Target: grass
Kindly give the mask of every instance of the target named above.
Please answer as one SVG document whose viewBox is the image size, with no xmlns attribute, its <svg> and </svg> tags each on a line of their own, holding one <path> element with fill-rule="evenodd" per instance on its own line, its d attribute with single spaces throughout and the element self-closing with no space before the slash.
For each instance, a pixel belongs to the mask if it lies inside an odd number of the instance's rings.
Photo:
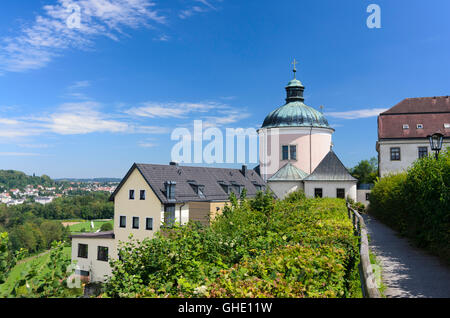
<svg viewBox="0 0 450 318">
<path fill-rule="evenodd" d="M 74 233 L 87 232 L 95 232 L 100 229 L 102 225 L 106 223 L 111 223 L 109 224 L 113 225 L 113 220 L 105 221 L 95 221 L 94 219 L 94 229 L 91 228 L 91 221 L 84 221 L 80 223 L 72 225 L 69 226 L 69 230 Z"/>
<path fill-rule="evenodd" d="M 372 265 L 374 273 L 377 274 L 376 271 L 377 268 L 380 272 L 375 276 L 377 285 L 378 285 L 378 289 L 381 295 L 381 297 L 386 298 L 385 294 L 384 294 L 387 288 L 387 286 L 383 283 L 382 279 L 382 275 L 381 270 L 382 269 L 381 265 L 377 259 L 375 254 L 373 253 L 369 250 L 369 255 L 370 261 Z"/>
<path fill-rule="evenodd" d="M 29 257 L 16 265 L 11 271 L 9 276 L 5 283 L 0 285 L 0 296 L 8 296 L 13 288 L 16 281 L 21 277 L 22 273 L 28 265 L 33 264 L 37 264 L 42 270 L 46 270 L 46 265 L 49 260 L 50 256 L 48 251 L 35 256 Z M 64 253 L 70 260 L 71 256 L 71 246 L 67 247 L 64 247 Z"/>
</svg>

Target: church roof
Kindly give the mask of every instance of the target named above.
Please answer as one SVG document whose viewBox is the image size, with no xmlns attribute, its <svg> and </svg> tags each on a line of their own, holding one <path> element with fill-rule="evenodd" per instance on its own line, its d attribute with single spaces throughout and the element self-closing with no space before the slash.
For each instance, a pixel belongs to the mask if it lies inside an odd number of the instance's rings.
<svg viewBox="0 0 450 318">
<path fill-rule="evenodd" d="M 305 178 L 304 181 L 357 181 L 357 179 L 353 177 L 339 159 L 335 153 L 331 150 L 325 157 L 317 167 L 312 174 Z"/>
<path fill-rule="evenodd" d="M 287 98 L 286 99 L 286 104 L 270 113 L 265 119 L 262 128 L 294 127 L 312 127 L 332 129 L 323 114 L 317 110 L 304 104 L 304 90 L 305 88 L 301 82 L 295 78 L 296 68 L 294 67 L 294 79 L 291 80 L 286 87 Z M 294 60 L 294 66 L 297 62 Z"/>
<path fill-rule="evenodd" d="M 262 128 L 292 127 L 315 127 L 332 129 L 327 120 L 322 113 L 306 105 L 301 101 L 294 101 L 286 104 L 270 113 L 265 119 Z"/>
<path fill-rule="evenodd" d="M 307 177 L 308 175 L 307 173 L 293 165 L 289 162 L 277 171 L 268 181 L 300 181 Z"/>
</svg>

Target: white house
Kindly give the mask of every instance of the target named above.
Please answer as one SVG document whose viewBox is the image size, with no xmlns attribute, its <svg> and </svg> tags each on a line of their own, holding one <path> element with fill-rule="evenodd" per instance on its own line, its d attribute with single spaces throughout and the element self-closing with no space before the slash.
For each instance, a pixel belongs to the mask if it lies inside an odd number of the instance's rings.
<svg viewBox="0 0 450 318">
<path fill-rule="evenodd" d="M 166 165 L 134 164 L 110 198 L 114 203 L 114 230 L 109 232 L 88 233 L 72 235 L 72 260 L 77 262 L 78 274 L 93 281 L 103 281 L 112 274 L 108 259 L 118 257 L 118 246 L 120 242 L 128 242 L 131 233 L 134 239 L 143 240 L 147 238 L 153 238 L 154 234 L 159 231 L 164 223 L 170 225 L 174 222 L 185 224 L 190 221 L 197 221 L 207 225 L 222 211 L 232 192 L 239 196 L 245 187 L 248 197 L 254 197 L 258 191 L 265 191 L 265 183 L 255 170 L 248 170 L 245 165 L 240 169 L 230 169 L 180 166 L 176 164 Z"/>
<path fill-rule="evenodd" d="M 439 132 L 444 135 L 444 140 L 443 149 L 450 146 L 450 96 L 443 96 L 441 97 L 407 98 L 396 105 L 387 111 L 380 114 L 378 118 L 378 140 L 376 146 L 379 162 L 380 176 L 382 177 L 390 173 L 396 173 L 404 171 L 413 164 L 416 160 L 421 158 L 430 154 L 431 150 L 427 136 Z"/>
</svg>

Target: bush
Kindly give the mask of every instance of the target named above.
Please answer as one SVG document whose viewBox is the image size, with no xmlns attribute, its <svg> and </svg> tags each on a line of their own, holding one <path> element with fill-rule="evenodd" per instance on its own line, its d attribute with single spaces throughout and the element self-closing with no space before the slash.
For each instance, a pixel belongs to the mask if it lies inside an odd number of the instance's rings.
<svg viewBox="0 0 450 318">
<path fill-rule="evenodd" d="M 440 256 L 445 261 L 450 263 L 450 158 L 450 151 L 441 154 L 437 161 L 433 156 L 420 159 L 405 173 L 383 177 L 375 184 L 370 197 L 369 213 L 406 236 L 414 240 L 418 246 L 423 247 Z"/>
<path fill-rule="evenodd" d="M 123 244 L 119 251 L 120 259 L 111 261 L 113 275 L 107 283 L 105 296 L 112 297 L 360 297 L 361 293 L 357 266 L 359 258 L 357 237 L 353 235 L 352 222 L 348 219 L 345 201 L 336 199 L 306 199 L 297 193 L 299 200 L 289 199 L 276 202 L 270 193 L 260 193 L 254 200 L 234 200 L 214 222 L 210 227 L 204 227 L 197 223 L 192 223 L 182 227 L 175 227 L 142 242 L 134 240 Z"/>
<path fill-rule="evenodd" d="M 113 229 L 113 225 L 109 222 L 107 223 L 102 224 L 101 228 L 100 229 L 101 233 L 102 232 L 112 231 Z"/>
</svg>

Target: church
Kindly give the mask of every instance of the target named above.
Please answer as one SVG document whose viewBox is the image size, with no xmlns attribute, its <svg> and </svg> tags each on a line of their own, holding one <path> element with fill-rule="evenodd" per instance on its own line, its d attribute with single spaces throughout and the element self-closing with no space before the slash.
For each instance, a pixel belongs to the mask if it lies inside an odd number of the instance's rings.
<svg viewBox="0 0 450 318">
<path fill-rule="evenodd" d="M 356 201 L 357 195 L 357 179 L 352 177 L 333 150 L 332 136 L 335 131 L 329 124 L 323 113 L 305 104 L 304 93 L 305 87 L 296 77 L 296 63 L 294 59 L 294 78 L 287 84 L 286 89 L 287 96 L 285 104 L 268 114 L 263 123 L 262 127 L 258 130 L 260 155 L 260 164 L 256 169 L 267 184 L 277 197 L 283 198 L 290 193 L 302 189 L 308 197 L 350 198 Z"/>
</svg>

